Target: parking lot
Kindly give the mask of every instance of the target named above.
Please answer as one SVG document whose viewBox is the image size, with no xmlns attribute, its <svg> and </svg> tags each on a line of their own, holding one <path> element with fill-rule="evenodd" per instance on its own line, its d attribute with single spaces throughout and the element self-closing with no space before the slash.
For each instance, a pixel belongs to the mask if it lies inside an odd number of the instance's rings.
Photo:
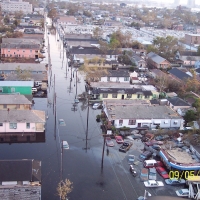
<svg viewBox="0 0 200 200">
<path fill-rule="evenodd" d="M 141 169 L 144 167 L 142 162 L 139 161 L 139 155 L 143 152 L 144 146 L 140 139 L 132 140 L 133 144 L 127 153 L 119 152 L 119 148 L 122 144 L 118 144 L 113 140 L 116 146 L 112 147 L 109 147 L 109 155 L 105 155 L 105 159 L 109 159 L 109 160 L 112 165 L 112 171 L 118 176 L 118 180 L 121 187 L 122 193 L 123 191 L 125 195 L 129 194 L 124 191 L 129 190 L 135 194 L 133 195 L 138 197 L 144 195 L 145 188 L 148 192 L 150 192 L 152 196 L 163 195 L 173 196 L 177 196 L 175 192 L 175 191 L 180 189 L 184 187 L 182 186 L 174 186 L 166 185 L 164 179 L 157 173 L 156 172 L 157 179 L 155 180 L 164 182 L 164 187 L 150 188 L 145 187 L 143 182 L 141 181 L 140 176 Z M 129 169 L 129 165 L 128 158 L 129 155 L 133 155 L 135 156 L 134 167 L 137 173 L 137 176 L 135 177 L 132 175 Z M 121 172 L 120 176 L 116 173 L 114 172 L 120 170 Z M 130 198 L 126 196 L 125 200 L 126 199 L 130 199 Z M 126 139 L 125 139 L 125 141 L 131 141 Z"/>
</svg>

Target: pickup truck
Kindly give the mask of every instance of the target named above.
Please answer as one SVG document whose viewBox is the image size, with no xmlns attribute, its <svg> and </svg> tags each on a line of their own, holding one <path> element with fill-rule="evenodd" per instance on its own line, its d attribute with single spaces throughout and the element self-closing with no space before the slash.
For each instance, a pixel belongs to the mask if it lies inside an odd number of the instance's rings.
<svg viewBox="0 0 200 200">
<path fill-rule="evenodd" d="M 120 152 L 124 152 L 125 153 L 129 150 L 132 145 L 132 143 L 130 142 L 124 142 L 120 148 L 119 149 Z"/>
</svg>

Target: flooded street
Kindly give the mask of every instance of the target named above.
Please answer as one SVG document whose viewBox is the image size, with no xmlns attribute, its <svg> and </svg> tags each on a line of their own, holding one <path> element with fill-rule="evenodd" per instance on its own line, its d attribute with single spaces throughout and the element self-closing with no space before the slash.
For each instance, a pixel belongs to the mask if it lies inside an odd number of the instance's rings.
<svg viewBox="0 0 200 200">
<path fill-rule="evenodd" d="M 69 195 L 70 200 L 109 200 L 113 199 L 118 200 L 131 200 L 135 199 L 139 196 L 144 194 L 144 184 L 139 180 L 139 176 L 135 178 L 130 175 L 129 166 L 127 162 L 127 154 L 134 153 L 137 157 L 140 152 L 134 149 L 137 144 L 126 154 L 122 153 L 118 151 L 120 145 L 115 142 L 115 147 L 111 148 L 108 156 L 105 151 L 103 170 L 101 167 L 101 163 L 103 144 L 103 139 L 100 127 L 100 123 L 96 123 L 96 115 L 100 114 L 101 110 L 93 110 L 90 105 L 89 111 L 88 132 L 88 140 L 86 140 L 87 122 L 87 105 L 82 102 L 78 103 L 77 110 L 73 111 L 73 105 L 76 94 L 76 89 L 75 70 L 67 67 L 66 53 L 63 50 L 61 40 L 58 41 L 58 36 L 53 34 L 48 34 L 49 39 L 52 70 L 51 80 L 49 80 L 48 98 L 34 98 L 35 103 L 32 109 L 38 109 L 43 110 L 47 113 L 46 132 L 46 138 L 44 143 L 8 144 L 0 144 L 0 159 L 34 159 L 42 161 L 42 200 L 55 200 L 59 199 L 56 189 L 61 177 L 61 143 L 64 139 L 69 143 L 70 149 L 63 151 L 63 168 L 62 179 L 65 180 L 66 178 L 73 182 L 73 190 Z M 77 84 L 77 95 L 85 92 L 84 79 L 78 72 L 77 75 L 81 82 Z M 57 117 L 56 122 L 58 126 L 54 128 L 55 122 L 55 116 L 53 110 L 53 106 L 54 90 L 56 93 L 56 109 Z M 150 189 L 153 195 L 162 194 L 167 192 L 163 189 L 159 188 L 154 190 Z M 58 119 L 64 119 L 66 126 L 59 126 Z M 48 55 L 46 51 L 45 56 L 44 63 L 48 63 Z M 138 163 L 138 173 L 142 164 Z M 169 189 L 168 192 L 173 196 L 173 191 Z M 55 76 L 55 84 L 54 81 L 54 74 Z M 47 47 L 47 37 L 46 40 Z"/>
</svg>

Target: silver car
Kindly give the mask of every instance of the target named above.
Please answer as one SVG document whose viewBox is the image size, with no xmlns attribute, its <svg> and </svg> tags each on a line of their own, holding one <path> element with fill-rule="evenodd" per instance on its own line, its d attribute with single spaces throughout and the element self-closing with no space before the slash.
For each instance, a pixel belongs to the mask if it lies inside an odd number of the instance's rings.
<svg viewBox="0 0 200 200">
<path fill-rule="evenodd" d="M 154 168 L 149 168 L 149 179 L 152 180 L 156 180 L 156 169 Z"/>
</svg>

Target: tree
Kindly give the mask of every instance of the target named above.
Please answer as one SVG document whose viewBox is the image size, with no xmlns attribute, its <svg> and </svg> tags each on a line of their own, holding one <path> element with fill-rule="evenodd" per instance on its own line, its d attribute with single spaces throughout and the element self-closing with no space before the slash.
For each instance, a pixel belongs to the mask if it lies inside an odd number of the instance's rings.
<svg viewBox="0 0 200 200">
<path fill-rule="evenodd" d="M 54 21 L 57 16 L 58 13 L 57 12 L 56 8 L 52 8 L 48 13 L 48 17 L 52 19 L 52 21 Z M 53 27 L 53 22 L 52 24 Z"/>
<path fill-rule="evenodd" d="M 167 75 L 163 75 L 157 78 L 156 79 L 156 85 L 158 88 L 160 93 L 161 93 L 168 87 L 169 81 L 168 76 Z"/>
<path fill-rule="evenodd" d="M 30 80 L 31 76 L 31 74 L 30 70 L 24 69 L 26 70 L 21 70 L 20 66 L 19 65 L 16 69 L 16 73 L 19 80 L 25 80 L 23 81 L 28 80 Z"/>
<path fill-rule="evenodd" d="M 88 11 L 83 11 L 83 15 L 85 15 L 85 16 L 90 18 L 91 16 L 92 18 L 92 14 Z"/>
<path fill-rule="evenodd" d="M 10 23 L 10 19 L 8 15 L 7 14 L 4 18 L 4 22 L 5 24 L 9 24 Z"/>
<path fill-rule="evenodd" d="M 101 52 L 102 52 L 103 55 L 106 55 L 109 49 L 109 44 L 107 42 L 100 40 L 99 42 L 100 46 L 101 47 L 99 47 Z"/>
<path fill-rule="evenodd" d="M 102 37 L 103 31 L 101 28 L 97 27 L 94 29 L 93 30 L 93 37 L 97 39 L 100 39 Z"/>
<path fill-rule="evenodd" d="M 63 180 L 58 183 L 57 192 L 58 196 L 63 200 L 67 200 L 66 199 L 68 195 L 68 194 L 72 192 L 73 188 L 72 184 L 73 184 L 69 179 L 65 179 L 65 181 L 63 181 Z"/>
<path fill-rule="evenodd" d="M 189 122 L 196 120 L 196 112 L 192 110 L 188 110 L 185 115 L 184 118 L 186 124 Z"/>
<path fill-rule="evenodd" d="M 184 83 L 186 91 L 192 91 L 196 93 L 199 93 L 200 89 L 200 83 L 196 74 L 194 71 L 194 70 L 189 71 L 191 72 L 192 76 L 191 78 L 187 78 L 185 81 L 185 85 Z"/>
<path fill-rule="evenodd" d="M 15 17 L 15 19 L 21 20 L 20 19 L 22 18 L 23 14 L 23 12 L 21 11 L 16 12 L 14 13 Z"/>
</svg>

